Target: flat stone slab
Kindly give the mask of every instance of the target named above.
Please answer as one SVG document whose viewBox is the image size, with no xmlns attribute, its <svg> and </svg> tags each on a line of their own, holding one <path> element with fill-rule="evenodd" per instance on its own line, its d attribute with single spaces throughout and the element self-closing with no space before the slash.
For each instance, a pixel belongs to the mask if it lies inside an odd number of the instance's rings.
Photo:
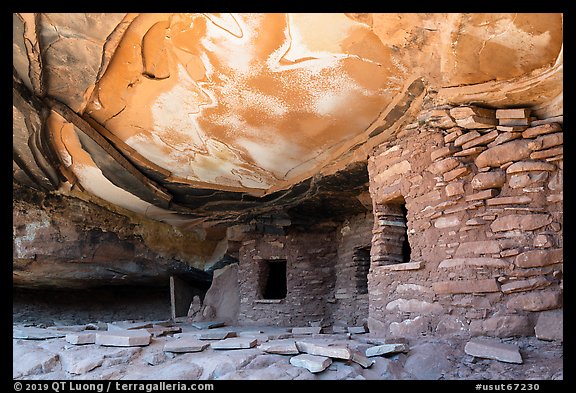
<svg viewBox="0 0 576 393">
<path fill-rule="evenodd" d="M 294 334 L 318 334 L 320 333 L 322 328 L 320 327 L 296 327 L 291 329 L 291 333 Z"/>
<path fill-rule="evenodd" d="M 399 344 L 385 344 L 372 347 L 368 348 L 365 353 L 367 357 L 380 356 L 403 352 L 408 352 L 409 348 L 406 344 L 401 343 Z"/>
<path fill-rule="evenodd" d="M 223 340 L 229 338 L 237 337 L 237 333 L 233 331 L 211 331 L 204 333 L 202 333 L 199 337 L 200 340 Z"/>
<path fill-rule="evenodd" d="M 210 344 L 193 338 L 189 338 L 183 337 L 166 343 L 163 349 L 166 352 L 184 353 L 191 352 L 200 352 L 207 348 Z"/>
<path fill-rule="evenodd" d="M 328 357 L 340 359 L 349 360 L 353 357 L 350 349 L 346 347 L 340 346 L 334 346 L 324 345 L 301 341 L 296 341 L 296 346 L 300 352 L 303 352 L 311 355 L 315 355 Z"/>
<path fill-rule="evenodd" d="M 300 367 L 305 368 L 312 373 L 322 372 L 332 364 L 332 360 L 328 357 L 311 355 L 309 354 L 303 354 L 292 357 L 289 363 L 296 367 Z"/>
<path fill-rule="evenodd" d="M 146 328 L 147 331 L 152 334 L 152 337 L 157 337 L 164 336 L 170 334 L 179 333 L 183 330 L 182 329 L 181 327 L 175 327 L 173 326 L 171 327 L 159 325 L 152 325 L 154 326 L 150 328 Z"/>
<path fill-rule="evenodd" d="M 265 343 L 260 344 L 258 348 L 265 352 L 274 354 L 289 355 L 295 355 L 299 354 L 299 350 L 296 346 L 295 340 L 289 339 L 282 339 L 278 340 L 272 340 Z"/>
<path fill-rule="evenodd" d="M 351 351 L 352 357 L 351 355 L 351 360 L 356 363 L 360 364 L 362 368 L 368 368 L 372 366 L 375 362 L 376 361 L 368 358 L 358 351 L 354 350 L 355 351 Z"/>
<path fill-rule="evenodd" d="M 348 333 L 355 334 L 363 334 L 367 333 L 367 329 L 363 326 L 353 326 L 351 327 L 347 327 L 347 329 Z"/>
<path fill-rule="evenodd" d="M 192 326 L 198 329 L 209 329 L 226 326 L 225 325 L 225 323 L 221 321 L 203 321 L 199 322 L 196 322 L 192 323 Z"/>
<path fill-rule="evenodd" d="M 154 323 L 147 321 L 136 322 L 128 321 L 118 321 L 116 322 L 107 323 L 108 331 L 112 331 L 129 330 L 139 329 L 152 328 Z"/>
<path fill-rule="evenodd" d="M 67 333 L 51 329 L 47 329 L 32 327 L 19 327 L 13 326 L 13 339 L 39 340 L 51 339 L 54 338 L 61 338 L 66 336 Z"/>
<path fill-rule="evenodd" d="M 503 343 L 498 340 L 488 338 L 478 337 L 470 340 L 465 346 L 464 350 L 466 354 L 477 357 L 497 360 L 502 362 L 522 364 L 523 362 L 521 355 L 517 346 Z"/>
<path fill-rule="evenodd" d="M 68 343 L 76 345 L 93 344 L 95 344 L 95 338 L 96 334 L 95 332 L 89 333 L 84 333 L 80 332 L 78 333 L 70 333 L 65 336 L 65 339 Z"/>
<path fill-rule="evenodd" d="M 151 334 L 145 330 L 120 330 L 116 331 L 110 331 L 98 332 L 96 333 L 95 344 L 107 346 L 145 346 L 150 344 Z"/>
<path fill-rule="evenodd" d="M 233 338 L 229 338 L 219 341 L 213 342 L 210 344 L 213 349 L 246 349 L 255 347 L 257 344 L 257 339 L 248 337 L 235 337 Z"/>
</svg>

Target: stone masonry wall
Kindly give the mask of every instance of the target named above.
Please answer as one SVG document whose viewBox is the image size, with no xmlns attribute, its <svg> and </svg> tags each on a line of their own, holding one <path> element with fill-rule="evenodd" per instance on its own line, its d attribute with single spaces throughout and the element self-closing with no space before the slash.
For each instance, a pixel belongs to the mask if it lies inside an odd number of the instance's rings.
<svg viewBox="0 0 576 393">
<path fill-rule="evenodd" d="M 407 126 L 394 141 L 381 145 L 369 158 L 370 190 L 376 215 L 369 282 L 369 331 L 396 337 L 433 334 L 485 335 L 503 337 L 536 334 L 541 319 L 562 318 L 563 220 L 563 133 L 560 125 L 530 118 L 527 109 L 521 117 L 517 113 L 470 107 L 458 107 L 449 109 L 436 109 L 422 115 L 419 122 Z M 403 263 L 386 256 L 390 250 L 398 254 L 400 234 L 407 235 L 411 249 L 410 261 Z M 407 228 L 389 218 L 398 215 L 398 206 L 405 204 L 407 211 Z M 377 243 L 383 237 L 393 244 Z"/>
<path fill-rule="evenodd" d="M 342 224 L 337 233 L 337 240 L 338 244 L 336 266 L 336 278 L 334 296 L 333 316 L 335 325 L 344 326 L 361 326 L 367 322 L 368 314 L 368 296 L 367 277 L 370 264 L 370 251 L 374 218 L 371 212 L 351 217 Z"/>
<path fill-rule="evenodd" d="M 327 326 L 332 324 L 331 309 L 334 294 L 335 272 L 334 267 L 336 256 L 335 229 L 327 231 L 301 233 L 293 231 L 285 235 L 248 233 L 239 250 L 239 269 L 238 274 L 240 293 L 240 309 L 238 322 L 242 325 L 307 326 Z M 267 260 L 279 260 L 286 259 L 286 277 L 287 293 L 285 299 L 262 299 L 263 262 Z"/>
</svg>

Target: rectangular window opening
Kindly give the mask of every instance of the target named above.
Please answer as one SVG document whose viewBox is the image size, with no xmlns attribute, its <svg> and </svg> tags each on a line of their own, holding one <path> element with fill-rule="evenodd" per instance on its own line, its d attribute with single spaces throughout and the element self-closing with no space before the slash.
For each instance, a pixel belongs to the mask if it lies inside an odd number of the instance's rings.
<svg viewBox="0 0 576 393">
<path fill-rule="evenodd" d="M 261 299 L 284 299 L 287 293 L 286 270 L 286 260 L 278 259 L 273 260 L 265 260 L 261 261 Z"/>
</svg>

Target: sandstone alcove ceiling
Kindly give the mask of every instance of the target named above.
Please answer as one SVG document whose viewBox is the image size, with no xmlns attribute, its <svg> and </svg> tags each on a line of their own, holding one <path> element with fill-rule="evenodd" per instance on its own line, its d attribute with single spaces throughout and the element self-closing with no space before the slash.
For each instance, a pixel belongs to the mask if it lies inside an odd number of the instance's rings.
<svg viewBox="0 0 576 393">
<path fill-rule="evenodd" d="M 370 150 L 384 142 L 402 137 L 400 128 L 421 120 L 422 109 L 470 103 L 506 107 L 530 106 L 540 119 L 562 115 L 562 14 L 242 14 L 13 14 L 13 20 L 13 168 L 15 187 L 26 186 L 56 195 L 75 197 L 121 214 L 162 222 L 207 241 L 193 265 L 198 268 L 227 254 L 221 243 L 226 228 L 265 215 L 312 221 L 314 216 L 341 219 L 348 215 L 371 210 L 366 163 Z"/>
<path fill-rule="evenodd" d="M 13 379 L 21 379 L 347 379 L 563 379 L 563 13 L 13 13 Z"/>
</svg>

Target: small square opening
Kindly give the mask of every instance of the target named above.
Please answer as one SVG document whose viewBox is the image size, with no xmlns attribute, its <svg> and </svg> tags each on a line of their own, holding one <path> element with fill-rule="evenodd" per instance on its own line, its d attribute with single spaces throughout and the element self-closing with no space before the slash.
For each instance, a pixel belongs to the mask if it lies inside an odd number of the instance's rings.
<svg viewBox="0 0 576 393">
<path fill-rule="evenodd" d="M 263 260 L 261 263 L 260 285 L 261 291 L 261 299 L 284 299 L 287 293 L 286 272 L 286 260 L 280 259 L 275 260 Z"/>
</svg>

